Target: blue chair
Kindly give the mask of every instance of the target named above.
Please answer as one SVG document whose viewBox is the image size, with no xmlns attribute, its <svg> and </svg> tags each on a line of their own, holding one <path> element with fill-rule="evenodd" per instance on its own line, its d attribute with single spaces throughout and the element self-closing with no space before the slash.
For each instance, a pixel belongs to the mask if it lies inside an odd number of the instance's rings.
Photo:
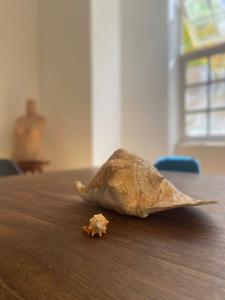
<svg viewBox="0 0 225 300">
<path fill-rule="evenodd" d="M 200 173 L 200 165 L 199 161 L 191 157 L 185 156 L 169 156 L 165 157 L 162 157 L 158 160 L 154 164 L 157 169 L 161 171 L 170 171 L 183 172 L 196 173 Z"/>
<path fill-rule="evenodd" d="M 4 159 L 0 159 L 0 177 L 2 176 L 17 175 L 22 174 L 22 172 L 20 168 L 17 164 L 16 162 L 10 160 Z"/>
</svg>

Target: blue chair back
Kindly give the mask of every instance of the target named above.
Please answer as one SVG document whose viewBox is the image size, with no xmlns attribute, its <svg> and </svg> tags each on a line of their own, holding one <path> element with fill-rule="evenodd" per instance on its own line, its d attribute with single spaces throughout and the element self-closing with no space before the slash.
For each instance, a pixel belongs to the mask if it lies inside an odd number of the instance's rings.
<svg viewBox="0 0 225 300">
<path fill-rule="evenodd" d="M 170 171 L 183 172 L 196 173 L 200 173 L 200 165 L 199 161 L 191 157 L 185 156 L 169 156 L 165 157 L 162 157 L 158 160 L 154 164 L 157 169 L 161 171 Z"/>
<path fill-rule="evenodd" d="M 22 172 L 20 168 L 17 164 L 16 162 L 10 160 L 4 159 L 0 159 L 0 176 L 4 176 L 15 175 L 21 174 Z"/>
</svg>

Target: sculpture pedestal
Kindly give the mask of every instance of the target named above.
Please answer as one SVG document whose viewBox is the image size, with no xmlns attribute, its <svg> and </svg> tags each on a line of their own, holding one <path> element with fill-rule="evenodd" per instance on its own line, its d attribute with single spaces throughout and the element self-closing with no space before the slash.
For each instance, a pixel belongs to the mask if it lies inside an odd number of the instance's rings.
<svg viewBox="0 0 225 300">
<path fill-rule="evenodd" d="M 20 167 L 24 173 L 28 173 L 29 172 L 34 173 L 39 172 L 37 173 L 42 173 L 43 171 L 43 167 L 51 163 L 48 161 L 34 160 L 32 161 L 19 161 L 17 162 Z"/>
</svg>

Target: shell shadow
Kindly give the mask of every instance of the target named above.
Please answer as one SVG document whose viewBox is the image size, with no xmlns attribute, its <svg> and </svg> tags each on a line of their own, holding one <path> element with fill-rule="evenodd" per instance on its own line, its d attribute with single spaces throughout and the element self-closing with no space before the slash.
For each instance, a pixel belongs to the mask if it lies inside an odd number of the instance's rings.
<svg viewBox="0 0 225 300">
<path fill-rule="evenodd" d="M 208 239 L 211 236 L 215 235 L 216 228 L 214 225 L 214 221 L 209 213 L 200 207 L 189 207 L 177 208 L 149 215 L 148 217 L 143 219 L 141 218 L 124 215 L 119 214 L 113 211 L 107 210 L 98 205 L 87 202 L 77 197 L 71 197 L 70 202 L 65 207 L 60 209 L 57 219 L 54 223 L 57 225 L 63 224 L 67 226 L 71 229 L 77 227 L 82 228 L 83 225 L 87 225 L 90 219 L 94 214 L 103 213 L 110 222 L 109 227 L 109 238 L 115 239 L 120 238 L 124 238 L 124 240 L 136 240 L 138 243 L 147 238 L 181 240 L 195 240 L 204 237 Z"/>
<path fill-rule="evenodd" d="M 122 234 L 129 236 L 133 239 L 136 237 L 138 238 L 145 238 L 145 240 L 147 235 L 152 238 L 163 239 L 163 238 L 177 240 L 195 240 L 201 238 L 210 238 L 210 236 L 215 236 L 216 230 L 213 220 L 207 213 L 198 208 L 193 208 L 186 207 L 182 208 L 177 208 L 162 212 L 149 215 L 146 219 L 140 219 L 140 218 L 122 215 L 104 210 L 101 209 L 102 212 L 108 216 L 111 221 L 111 225 L 113 233 Z M 113 228 L 115 223 L 115 231 Z M 119 232 L 115 232 L 119 229 L 120 228 Z"/>
</svg>

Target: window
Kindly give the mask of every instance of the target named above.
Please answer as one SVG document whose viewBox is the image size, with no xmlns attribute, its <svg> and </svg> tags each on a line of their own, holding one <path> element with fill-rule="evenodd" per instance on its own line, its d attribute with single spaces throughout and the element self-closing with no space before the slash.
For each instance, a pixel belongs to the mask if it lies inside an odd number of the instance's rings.
<svg viewBox="0 0 225 300">
<path fill-rule="evenodd" d="M 219 44 L 225 42 L 225 0 L 181 0 L 182 20 L 182 38 L 181 49 L 182 53 L 185 53 Z"/>
<path fill-rule="evenodd" d="M 183 104 L 183 113 L 184 135 L 186 139 L 195 139 L 197 138 L 208 139 L 225 137 L 225 0 L 181 0 L 182 24 L 182 38 L 181 48 L 182 53 L 181 60 L 182 83 L 181 81 Z"/>
</svg>

